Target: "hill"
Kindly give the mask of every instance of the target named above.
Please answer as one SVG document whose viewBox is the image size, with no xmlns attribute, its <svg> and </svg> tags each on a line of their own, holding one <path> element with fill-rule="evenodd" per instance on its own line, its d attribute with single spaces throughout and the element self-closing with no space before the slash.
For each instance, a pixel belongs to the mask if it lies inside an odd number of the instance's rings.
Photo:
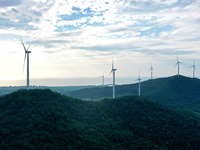
<svg viewBox="0 0 200 150">
<path fill-rule="evenodd" d="M 121 97 L 114 100 L 110 99 L 106 99 L 99 101 L 84 101 L 60 95 L 49 90 L 20 90 L 11 94 L 0 97 L 0 149 L 46 149 L 61 150 L 67 149 L 72 150 L 77 149 L 87 149 L 104 150 L 109 149 L 113 150 L 136 149 L 144 150 L 149 149 L 155 150 L 159 149 L 164 150 L 170 149 L 171 150 L 186 150 L 190 149 L 197 150 L 200 148 L 200 121 L 196 118 L 189 115 L 171 110 L 161 105 L 140 97 L 135 96 Z"/>
<path fill-rule="evenodd" d="M 199 115 L 200 113 L 200 80 L 195 78 L 190 78 L 182 76 L 171 76 L 173 77 L 162 78 L 150 80 L 145 81 L 141 83 L 141 90 L 142 96 L 147 97 L 147 98 L 155 101 L 175 109 L 182 110 L 194 113 L 194 114 Z M 107 97 L 112 97 L 112 87 L 99 87 L 95 88 L 90 88 L 82 89 L 75 91 L 70 92 L 70 96 L 83 99 L 97 100 L 100 99 Z M 127 85 L 122 85 L 116 86 L 116 96 L 135 95 L 139 94 L 138 93 L 138 84 L 131 84 Z"/>
</svg>

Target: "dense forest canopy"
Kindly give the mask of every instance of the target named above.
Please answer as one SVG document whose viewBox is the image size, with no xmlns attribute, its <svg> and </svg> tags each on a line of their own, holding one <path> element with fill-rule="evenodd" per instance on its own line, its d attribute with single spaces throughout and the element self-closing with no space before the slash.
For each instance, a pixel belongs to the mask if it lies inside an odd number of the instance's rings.
<svg viewBox="0 0 200 150">
<path fill-rule="evenodd" d="M 170 109 L 157 103 L 153 102 L 141 97 L 133 96 L 120 97 L 114 100 L 112 99 L 106 99 L 98 101 L 85 101 L 64 96 L 49 90 L 41 90 L 20 90 L 11 94 L 0 97 L 0 149 L 74 149 L 99 149 L 103 150 L 110 149 L 117 149 L 121 150 L 128 149 L 156 149 L 168 149 L 172 150 L 177 149 L 183 150 L 194 149 L 198 150 L 200 147 L 200 123 L 199 119 L 185 113 L 178 112 Z"/>
</svg>

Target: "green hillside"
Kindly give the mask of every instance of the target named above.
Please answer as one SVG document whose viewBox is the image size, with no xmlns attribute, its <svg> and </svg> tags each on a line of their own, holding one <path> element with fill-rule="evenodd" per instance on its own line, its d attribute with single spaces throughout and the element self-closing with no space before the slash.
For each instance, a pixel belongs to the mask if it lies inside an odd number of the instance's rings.
<svg viewBox="0 0 200 150">
<path fill-rule="evenodd" d="M 72 150 L 88 149 L 103 150 L 123 150 L 127 149 L 142 150 L 189 150 L 199 150 L 200 146 L 200 121 L 192 116 L 171 110 L 161 105 L 136 96 L 121 97 L 114 100 L 110 99 L 106 99 L 99 101 L 84 101 L 60 95 L 49 90 L 41 90 L 20 90 L 11 94 L 0 97 L 0 149 L 4 150 L 33 149 Z"/>
<path fill-rule="evenodd" d="M 200 80 L 195 78 L 190 78 L 182 76 L 171 76 L 173 77 L 161 78 L 152 80 L 148 80 L 141 83 L 141 90 L 142 96 L 146 97 L 150 99 L 175 109 L 182 110 L 195 113 L 195 114 L 199 115 L 200 113 Z M 83 89 L 71 92 L 70 96 L 83 99 L 87 99 L 94 100 L 101 99 L 107 97 L 112 97 L 112 87 L 100 88 L 102 87 L 99 87 L 95 88 L 91 88 Z M 116 86 L 116 95 L 118 96 L 133 95 L 137 95 L 138 93 L 138 84 L 130 84 L 128 85 L 122 85 Z"/>
</svg>

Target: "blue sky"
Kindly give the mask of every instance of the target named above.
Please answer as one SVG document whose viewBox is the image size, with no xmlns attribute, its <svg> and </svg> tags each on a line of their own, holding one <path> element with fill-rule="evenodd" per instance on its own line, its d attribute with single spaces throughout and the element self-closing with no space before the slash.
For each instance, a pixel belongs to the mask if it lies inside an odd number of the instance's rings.
<svg viewBox="0 0 200 150">
<path fill-rule="evenodd" d="M 104 73 L 107 78 L 112 78 L 108 75 L 110 71 L 112 59 L 114 55 L 116 69 L 118 70 L 116 74 L 117 78 L 132 78 L 134 82 L 141 68 L 141 76 L 148 77 L 150 74 L 149 70 L 151 61 L 155 69 L 154 76 L 159 77 L 175 75 L 177 71 L 175 67 L 176 59 L 176 54 L 182 63 L 180 73 L 186 76 L 192 76 L 192 69 L 187 67 L 192 65 L 194 59 L 196 59 L 197 77 L 200 79 L 200 0 L 100 0 L 19 0 L 0 0 L 0 55 L 3 57 L 0 60 L 0 65 L 2 72 L 0 75 L 0 80 L 22 80 L 26 78 L 26 72 L 22 72 L 24 52 L 19 37 L 21 36 L 27 46 L 31 45 L 30 65 L 31 79 L 70 78 L 97 78 Z M 2 85 L 7 84 L 3 81 Z"/>
</svg>

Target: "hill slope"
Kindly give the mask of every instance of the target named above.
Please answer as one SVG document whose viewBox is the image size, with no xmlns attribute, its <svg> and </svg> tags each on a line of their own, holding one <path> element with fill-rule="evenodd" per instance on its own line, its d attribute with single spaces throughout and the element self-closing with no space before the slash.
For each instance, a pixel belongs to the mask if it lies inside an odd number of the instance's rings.
<svg viewBox="0 0 200 150">
<path fill-rule="evenodd" d="M 176 77 L 178 76 L 174 76 L 166 78 L 162 78 L 151 80 L 145 81 L 141 83 L 141 90 L 142 96 L 143 96 L 165 105 L 180 110 L 184 110 L 198 114 L 200 114 L 200 81 L 199 79 L 195 79 L 182 76 Z M 99 99 L 112 96 L 112 87 L 101 88 L 99 87 L 97 88 L 83 89 L 71 92 L 70 96 L 83 99 Z M 122 85 L 116 86 L 116 96 L 135 95 L 137 95 L 138 91 L 138 84 L 132 84 L 128 85 Z"/>
<path fill-rule="evenodd" d="M 177 149 L 200 149 L 200 122 L 195 118 L 185 114 L 179 113 L 147 100 L 143 98 L 134 96 L 117 98 L 116 100 L 108 99 L 93 102 L 91 101 L 84 101 L 68 97 L 62 96 L 49 90 L 20 90 L 11 94 L 0 97 L 0 149 L 84 149 L 100 149 L 104 150 L 109 149 L 145 149 L 168 149 L 172 150 Z"/>
</svg>

